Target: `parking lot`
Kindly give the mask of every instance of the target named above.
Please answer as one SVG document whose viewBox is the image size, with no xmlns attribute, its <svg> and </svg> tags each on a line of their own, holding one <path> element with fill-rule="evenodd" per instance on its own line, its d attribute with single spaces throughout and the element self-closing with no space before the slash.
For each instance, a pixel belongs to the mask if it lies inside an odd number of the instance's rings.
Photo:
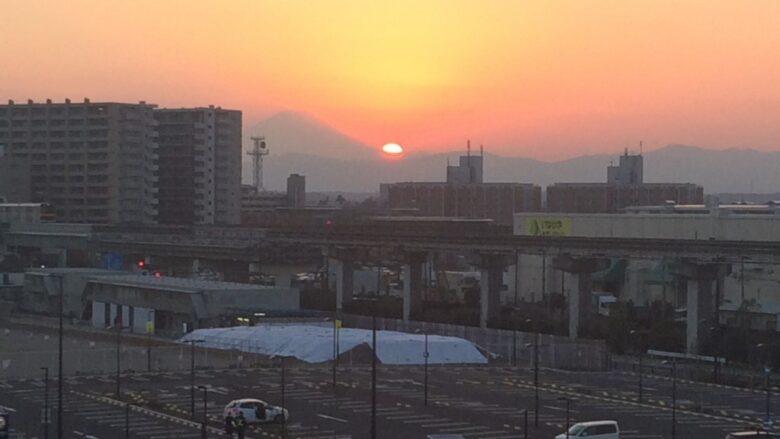
<svg viewBox="0 0 780 439">
<path fill-rule="evenodd" d="M 416 438 L 432 433 L 457 433 L 470 438 L 508 439 L 525 437 L 526 409 L 530 438 L 549 438 L 563 431 L 566 418 L 566 398 L 570 401 L 569 422 L 603 419 L 619 420 L 623 438 L 670 438 L 672 413 L 666 393 L 670 382 L 662 378 L 646 378 L 646 396 L 641 403 L 636 400 L 634 376 L 630 374 L 578 373 L 544 370 L 541 375 L 539 425 L 535 427 L 533 372 L 527 369 L 475 367 L 430 367 L 428 405 L 424 405 L 424 373 L 421 367 L 380 367 L 378 371 L 376 412 L 378 437 L 391 438 L 405 437 Z M 156 439 L 200 436 L 200 423 L 203 417 L 203 391 L 198 389 L 195 398 L 196 416 L 191 416 L 190 374 L 186 372 L 123 375 L 121 394 L 117 399 L 114 378 L 110 376 L 86 376 L 69 378 L 65 384 L 65 437 L 121 438 L 128 426 L 130 437 Z M 285 372 L 284 404 L 292 414 L 285 430 L 277 425 L 254 427 L 249 437 L 303 438 L 369 437 L 371 418 L 371 373 L 368 367 L 339 369 L 337 385 L 333 387 L 330 367 L 291 366 Z M 727 432 L 755 426 L 762 421 L 764 394 L 715 386 L 705 386 L 680 381 L 678 389 L 677 438 L 723 438 Z M 273 367 L 263 369 L 199 370 L 195 377 L 196 386 L 207 387 L 210 435 L 214 436 L 222 429 L 221 410 L 231 399 L 254 397 L 281 405 L 281 369 Z M 41 437 L 40 413 L 43 406 L 43 382 L 37 379 L 0 381 L 0 395 L 5 405 L 14 408 L 13 424 L 18 437 Z M 55 384 L 53 380 L 49 389 L 50 405 L 56 405 Z M 698 397 L 713 404 L 706 411 L 695 404 Z M 132 403 L 128 416 L 124 402 Z"/>
</svg>

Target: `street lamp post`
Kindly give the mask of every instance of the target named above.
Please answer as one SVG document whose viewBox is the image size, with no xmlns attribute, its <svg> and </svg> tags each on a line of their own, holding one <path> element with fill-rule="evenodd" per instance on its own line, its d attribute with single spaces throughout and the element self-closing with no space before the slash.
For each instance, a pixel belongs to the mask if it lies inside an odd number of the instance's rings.
<svg viewBox="0 0 780 439">
<path fill-rule="evenodd" d="M 763 370 L 765 378 L 764 387 L 765 385 L 765 414 L 764 427 L 767 429 L 771 428 L 772 422 L 770 416 L 771 401 L 770 378 L 771 369 L 769 366 L 769 360 L 767 351 L 770 346 L 763 343 L 761 343 L 755 346 L 762 351 L 762 356 L 764 365 Z"/>
<path fill-rule="evenodd" d="M 116 333 L 117 333 L 116 342 L 116 398 L 121 400 L 121 380 L 120 376 L 121 372 L 121 341 L 122 319 L 121 312 L 122 314 L 122 308 L 119 306 L 117 306 L 117 315 L 115 319 Z"/>
<path fill-rule="evenodd" d="M 643 392 L 643 350 L 641 346 L 641 342 L 637 341 L 638 370 L 638 402 L 642 402 Z M 640 333 L 632 329 L 629 333 L 633 336 L 635 336 L 638 341 Z"/>
<path fill-rule="evenodd" d="M 565 435 L 566 439 L 569 439 L 570 419 L 570 405 L 571 399 L 567 397 L 559 397 L 558 400 L 561 401 L 565 401 L 566 405 L 566 412 L 565 431 Z"/>
<path fill-rule="evenodd" d="M 59 292 L 58 309 L 58 395 L 57 418 L 57 438 L 62 439 L 63 435 L 63 331 L 64 303 L 63 281 L 62 275 L 54 274 L 50 275 L 58 279 Z"/>
<path fill-rule="evenodd" d="M 285 357 L 281 357 L 281 406 L 284 411 L 285 407 L 285 393 L 286 389 L 285 372 Z M 287 439 L 287 431 L 286 418 L 283 413 L 284 418 L 282 424 L 282 435 L 283 439 Z"/>
<path fill-rule="evenodd" d="M 771 369 L 766 365 L 764 369 L 765 375 L 765 389 L 766 393 L 765 408 L 765 415 L 767 429 L 771 427 L 770 408 L 771 403 L 770 380 L 770 375 Z"/>
<path fill-rule="evenodd" d="M 663 364 L 671 364 L 672 368 L 672 414 L 671 437 L 672 439 L 676 439 L 676 359 L 674 358 L 670 361 L 664 361 Z"/>
<path fill-rule="evenodd" d="M 201 439 L 207 439 L 207 432 L 208 418 L 207 407 L 208 409 L 207 400 L 208 388 L 204 386 L 198 386 L 197 388 L 203 391 L 203 418 L 201 428 Z"/>
<path fill-rule="evenodd" d="M 195 417 L 195 347 L 194 349 L 195 343 L 201 343 L 205 340 L 186 340 L 191 346 L 191 364 L 190 377 L 191 399 L 191 418 L 194 419 Z"/>
<path fill-rule="evenodd" d="M 130 437 L 130 411 L 132 404 L 133 403 L 128 402 L 126 403 L 125 404 L 125 439 L 129 439 Z"/>
<path fill-rule="evenodd" d="M 376 380 L 377 365 L 376 362 L 377 353 L 376 346 L 377 348 L 376 325 L 376 307 L 372 305 L 372 370 L 371 374 L 372 378 L 371 391 L 371 401 L 372 405 L 371 412 L 371 433 L 370 435 L 371 439 L 376 439 Z"/>
<path fill-rule="evenodd" d="M 429 360 L 428 337 L 428 332 L 426 331 L 424 335 L 424 350 L 425 348 L 424 355 L 424 406 L 428 406 L 428 366 Z"/>
<path fill-rule="evenodd" d="M 534 338 L 533 348 L 534 376 L 534 427 L 538 429 L 539 423 L 539 335 L 535 328 L 534 322 L 531 318 L 525 321 L 532 325 Z"/>
<path fill-rule="evenodd" d="M 152 372 L 152 362 L 151 358 L 152 344 L 152 332 L 154 327 L 154 323 L 152 315 L 154 311 L 149 309 L 147 319 L 147 368 L 148 372 Z"/>
<path fill-rule="evenodd" d="M 338 329 L 339 319 L 334 317 L 333 324 L 333 351 L 332 374 L 332 385 L 335 390 L 337 383 L 337 370 L 338 348 Z"/>
<path fill-rule="evenodd" d="M 43 415 L 44 435 L 44 439 L 49 439 L 49 424 L 50 420 L 49 413 L 48 401 L 49 371 L 49 367 L 40 367 L 44 372 L 44 402 Z"/>
<path fill-rule="evenodd" d="M 714 341 L 714 348 L 713 381 L 718 384 L 719 378 L 719 371 L 720 361 L 719 361 L 721 333 L 720 323 L 716 321 L 716 326 L 710 328 L 710 330 L 713 335 Z"/>
</svg>

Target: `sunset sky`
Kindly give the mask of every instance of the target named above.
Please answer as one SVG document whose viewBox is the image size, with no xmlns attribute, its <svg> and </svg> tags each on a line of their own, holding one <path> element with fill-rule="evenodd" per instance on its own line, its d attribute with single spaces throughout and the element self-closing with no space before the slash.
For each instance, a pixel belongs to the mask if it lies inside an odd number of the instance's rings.
<svg viewBox="0 0 780 439">
<path fill-rule="evenodd" d="M 780 151 L 780 0 L 723 1 L 605 0 L 420 1 L 312 0 L 290 1 L 165 1 L 0 0 L 0 99 L 80 99 L 153 102 L 163 106 L 192 106 L 214 104 L 243 110 L 245 127 L 282 110 L 304 111 L 356 139 L 378 147 L 393 140 L 416 152 L 460 149 L 467 137 L 496 153 L 552 159 L 619 150 L 643 140 L 650 149 L 677 142 L 711 148 L 745 147 Z"/>
</svg>

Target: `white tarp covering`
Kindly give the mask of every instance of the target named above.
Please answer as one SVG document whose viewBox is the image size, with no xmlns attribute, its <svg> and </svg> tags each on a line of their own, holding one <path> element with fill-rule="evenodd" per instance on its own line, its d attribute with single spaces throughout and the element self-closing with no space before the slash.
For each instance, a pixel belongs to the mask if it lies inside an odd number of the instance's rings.
<svg viewBox="0 0 780 439">
<path fill-rule="evenodd" d="M 203 340 L 200 346 L 221 349 L 233 349 L 272 356 L 294 357 L 306 362 L 313 363 L 325 362 L 333 359 L 334 343 L 334 331 L 332 326 L 289 324 L 261 324 L 263 325 L 200 329 L 183 336 L 179 341 Z M 424 364 L 425 340 L 424 334 L 413 334 L 390 331 L 377 331 L 377 357 L 383 364 Z M 484 364 L 488 361 L 471 342 L 461 338 L 433 335 L 428 335 L 429 364 L 460 364 L 471 363 Z M 339 354 L 345 353 L 362 344 L 371 347 L 371 330 L 348 328 L 340 328 L 339 333 Z"/>
</svg>

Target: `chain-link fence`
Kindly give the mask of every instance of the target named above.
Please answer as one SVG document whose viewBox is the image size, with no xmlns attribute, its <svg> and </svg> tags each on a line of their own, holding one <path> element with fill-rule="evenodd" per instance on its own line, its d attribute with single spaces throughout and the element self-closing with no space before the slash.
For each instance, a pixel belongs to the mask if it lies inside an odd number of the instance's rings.
<svg viewBox="0 0 780 439">
<path fill-rule="evenodd" d="M 533 365 L 533 349 L 538 349 L 540 366 L 571 370 L 607 370 L 609 366 L 609 354 L 605 342 L 598 340 L 572 340 L 566 337 L 547 334 L 538 334 L 500 329 L 488 329 L 439 323 L 405 321 L 396 319 L 376 318 L 377 329 L 413 333 L 426 333 L 447 336 L 459 337 L 470 341 L 479 347 L 488 357 L 491 364 L 496 365 L 516 366 Z M 346 326 L 368 329 L 372 328 L 372 317 L 352 315 L 345 315 L 343 319 Z"/>
</svg>

